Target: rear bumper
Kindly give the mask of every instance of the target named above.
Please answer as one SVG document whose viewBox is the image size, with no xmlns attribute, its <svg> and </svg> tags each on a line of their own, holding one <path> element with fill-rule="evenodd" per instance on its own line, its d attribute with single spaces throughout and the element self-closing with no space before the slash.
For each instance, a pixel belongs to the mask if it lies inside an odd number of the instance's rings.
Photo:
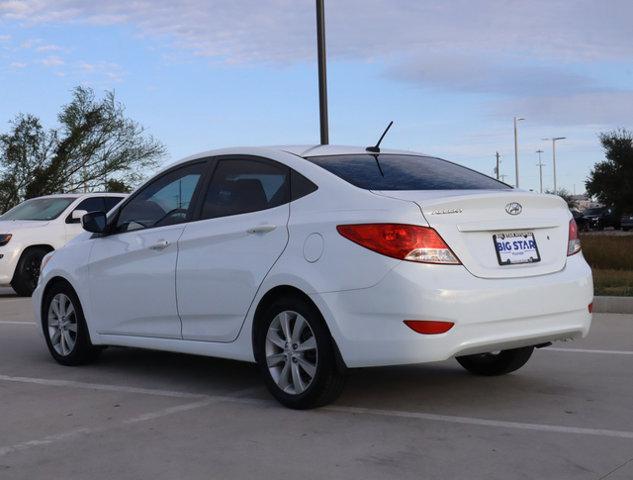
<svg viewBox="0 0 633 480">
<path fill-rule="evenodd" d="M 498 279 L 485 279 L 474 277 L 462 266 L 423 265 L 404 261 L 396 267 L 377 285 L 367 289 L 317 294 L 311 296 L 326 318 L 346 364 L 350 367 L 392 365 L 440 361 L 456 356 L 538 344 L 551 341 L 571 339 L 586 336 L 592 319 L 587 307 L 594 297 L 591 270 L 580 254 L 569 257 L 564 269 L 558 273 L 526 278 Z M 435 335 L 420 335 L 404 325 L 403 320 L 435 320 L 455 322 L 454 327 L 446 333 Z"/>
</svg>

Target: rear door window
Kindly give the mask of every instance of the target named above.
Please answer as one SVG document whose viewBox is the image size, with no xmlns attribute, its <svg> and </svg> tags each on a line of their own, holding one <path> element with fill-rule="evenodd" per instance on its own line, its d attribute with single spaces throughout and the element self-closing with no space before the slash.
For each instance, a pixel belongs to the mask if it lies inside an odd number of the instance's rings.
<svg viewBox="0 0 633 480">
<path fill-rule="evenodd" d="M 340 155 L 308 157 L 307 159 L 356 186 L 368 190 L 488 190 L 511 189 L 508 185 L 468 168 L 438 158 L 418 155 L 374 154 L 356 154 L 354 155 Z"/>
<path fill-rule="evenodd" d="M 222 217 L 260 211 L 276 207 L 289 201 L 289 168 L 276 163 L 257 159 L 220 159 L 203 201 L 201 218 L 206 219 Z"/>
</svg>

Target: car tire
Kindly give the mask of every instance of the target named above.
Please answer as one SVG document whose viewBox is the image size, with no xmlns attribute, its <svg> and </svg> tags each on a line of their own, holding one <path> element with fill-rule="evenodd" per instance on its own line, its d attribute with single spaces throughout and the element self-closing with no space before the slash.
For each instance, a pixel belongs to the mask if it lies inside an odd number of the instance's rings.
<svg viewBox="0 0 633 480">
<path fill-rule="evenodd" d="M 268 390 L 282 405 L 294 409 L 309 409 L 323 406 L 335 400 L 342 392 L 345 382 L 344 368 L 338 358 L 338 350 L 321 314 L 312 304 L 298 297 L 285 297 L 274 301 L 257 320 L 257 333 L 254 340 L 255 356 Z"/>
<path fill-rule="evenodd" d="M 12 287 L 19 296 L 30 297 L 37 286 L 42 259 L 50 251 L 44 248 L 34 247 L 24 251 L 19 260 L 11 283 Z"/>
<path fill-rule="evenodd" d="M 49 351 L 54 359 L 62 365 L 71 366 L 83 365 L 94 361 L 102 351 L 101 347 L 94 346 L 91 342 L 88 329 L 80 302 L 75 292 L 70 285 L 64 282 L 57 282 L 46 291 L 42 304 L 42 327 Z"/>
<path fill-rule="evenodd" d="M 486 376 L 494 376 L 507 374 L 517 370 L 526 364 L 533 352 L 534 348 L 533 346 L 513 349 L 503 350 L 497 353 L 489 353 L 461 356 L 456 358 L 460 365 L 472 374 Z"/>
</svg>

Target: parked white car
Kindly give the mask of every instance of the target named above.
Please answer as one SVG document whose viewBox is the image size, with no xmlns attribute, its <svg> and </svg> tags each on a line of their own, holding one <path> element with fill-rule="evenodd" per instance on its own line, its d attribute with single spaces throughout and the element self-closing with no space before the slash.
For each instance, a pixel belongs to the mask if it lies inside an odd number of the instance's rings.
<svg viewBox="0 0 633 480">
<path fill-rule="evenodd" d="M 33 301 L 50 354 L 62 365 L 76 365 L 95 359 L 104 345 L 138 347 L 258 362 L 270 392 L 285 406 L 305 409 L 333 401 L 342 389 L 346 368 L 434 362 L 456 357 L 461 365 L 474 374 L 497 375 L 512 372 L 526 363 L 536 346 L 585 336 L 590 329 L 593 292 L 591 270 L 582 256 L 575 223 L 564 201 L 556 196 L 519 191 L 480 173 L 443 160 L 414 153 L 346 147 L 319 146 L 227 149 L 189 157 L 150 180 L 108 215 L 90 213 L 82 218 L 87 234 L 46 258 Z"/>
<path fill-rule="evenodd" d="M 107 212 L 123 199 L 127 195 L 99 193 L 97 194 L 65 194 L 45 196 L 27 200 L 0 216 L 0 286 L 11 286 L 20 296 L 30 296 L 36 286 L 42 259 L 48 252 L 58 249 L 83 231 L 80 221 L 82 214 L 96 211 Z"/>
</svg>

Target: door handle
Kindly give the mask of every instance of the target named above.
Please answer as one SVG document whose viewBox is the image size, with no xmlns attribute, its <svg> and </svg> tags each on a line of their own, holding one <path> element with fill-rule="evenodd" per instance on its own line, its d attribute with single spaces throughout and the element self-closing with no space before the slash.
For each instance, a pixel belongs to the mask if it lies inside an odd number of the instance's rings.
<svg viewBox="0 0 633 480">
<path fill-rule="evenodd" d="M 159 240 L 153 245 L 149 247 L 151 250 L 160 251 L 166 248 L 170 245 L 170 242 L 166 240 Z"/>
<path fill-rule="evenodd" d="M 266 224 L 264 225 L 259 225 L 251 228 L 247 230 L 247 233 L 252 234 L 264 233 L 268 233 L 276 229 L 276 225 Z"/>
</svg>

